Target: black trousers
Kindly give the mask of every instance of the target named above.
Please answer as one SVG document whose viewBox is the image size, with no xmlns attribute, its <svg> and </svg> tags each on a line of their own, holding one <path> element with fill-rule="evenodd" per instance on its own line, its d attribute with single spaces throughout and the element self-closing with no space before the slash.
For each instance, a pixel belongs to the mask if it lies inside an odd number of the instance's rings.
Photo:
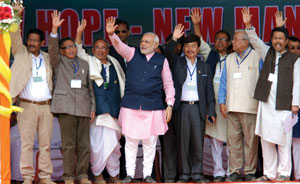
<svg viewBox="0 0 300 184">
<path fill-rule="evenodd" d="M 205 128 L 205 121 L 201 118 L 200 114 L 199 105 L 197 104 L 180 104 L 178 109 L 174 115 L 174 119 L 176 122 L 177 147 L 178 155 L 178 163 L 179 179 L 189 180 L 191 176 L 193 180 L 199 179 L 203 174 L 203 151 Z"/>
<path fill-rule="evenodd" d="M 162 136 L 162 149 L 163 169 L 163 176 L 164 180 L 169 179 L 175 179 L 177 175 L 178 170 L 177 169 L 177 150 L 176 131 L 176 127 L 175 122 L 173 117 L 170 122 L 168 124 L 168 130 L 165 135 Z"/>
</svg>

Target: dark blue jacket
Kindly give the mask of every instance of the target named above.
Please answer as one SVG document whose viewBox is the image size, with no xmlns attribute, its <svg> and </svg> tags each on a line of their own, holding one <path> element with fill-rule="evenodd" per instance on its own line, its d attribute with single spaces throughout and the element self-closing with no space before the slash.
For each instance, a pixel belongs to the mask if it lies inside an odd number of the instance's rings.
<svg viewBox="0 0 300 184">
<path fill-rule="evenodd" d="M 118 78 L 117 73 L 113 65 L 110 65 L 109 70 L 109 81 L 108 88 L 104 90 L 104 84 L 99 87 L 96 84 L 94 80 L 93 82 L 93 86 L 95 95 L 96 103 L 96 115 L 100 115 L 105 113 L 109 113 L 112 117 L 117 118 L 118 118 L 120 109 L 120 103 L 121 99 L 120 94 L 120 90 Z M 106 83 L 105 71 L 103 67 L 102 68 L 101 75 L 103 78 Z"/>
<path fill-rule="evenodd" d="M 127 63 L 126 73 L 125 92 L 124 96 L 121 102 L 121 106 L 132 109 L 153 110 L 164 110 L 163 99 L 163 88 L 162 73 L 163 65 L 165 57 L 158 53 L 154 54 L 148 62 L 146 56 L 140 52 L 140 49 L 135 49 L 134 55 L 130 62 Z"/>
<path fill-rule="evenodd" d="M 216 75 L 215 74 L 216 66 L 220 60 L 220 56 L 218 52 L 213 50 L 211 50 L 208 56 L 206 63 L 209 64 L 212 72 L 212 76 Z"/>
</svg>

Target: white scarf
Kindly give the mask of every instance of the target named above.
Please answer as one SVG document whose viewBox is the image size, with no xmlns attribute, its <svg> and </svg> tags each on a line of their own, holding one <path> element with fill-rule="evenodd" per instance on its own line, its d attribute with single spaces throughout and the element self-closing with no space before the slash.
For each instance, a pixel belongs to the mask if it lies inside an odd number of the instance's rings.
<svg viewBox="0 0 300 184">
<path fill-rule="evenodd" d="M 104 80 L 102 76 L 101 75 L 102 68 L 101 61 L 94 56 L 93 55 L 93 59 L 89 62 L 90 75 L 90 79 L 93 80 L 94 80 L 98 87 L 99 87 L 103 84 Z M 109 55 L 108 56 L 107 55 L 108 59 L 111 62 L 115 69 L 116 70 L 119 82 L 121 98 L 124 96 L 125 80 L 125 75 L 118 61 L 113 57 Z"/>
</svg>

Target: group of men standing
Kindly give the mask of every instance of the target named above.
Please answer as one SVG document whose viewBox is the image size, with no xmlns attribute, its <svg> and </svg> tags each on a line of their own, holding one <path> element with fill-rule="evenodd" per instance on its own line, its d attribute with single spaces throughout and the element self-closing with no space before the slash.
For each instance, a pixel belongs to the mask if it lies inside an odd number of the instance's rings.
<svg viewBox="0 0 300 184">
<path fill-rule="evenodd" d="M 144 155 L 143 170 L 144 182 L 151 183 L 157 182 L 151 177 L 158 136 L 163 134 L 163 162 L 165 182 L 173 183 L 178 178 L 178 182 L 208 182 L 203 173 L 203 147 L 205 134 L 209 135 L 214 163 L 214 181 L 221 182 L 228 176 L 227 181 L 242 181 L 241 168 L 247 181 L 255 181 L 259 135 L 261 139 L 264 162 L 264 175 L 257 180 L 262 181 L 275 180 L 282 181 L 289 180 L 291 169 L 291 155 L 292 131 L 284 132 L 283 121 L 289 116 L 298 116 L 300 88 L 299 56 L 286 50 L 288 43 L 288 31 L 282 27 L 274 28 L 271 35 L 272 46 L 266 46 L 257 36 L 250 23 L 251 17 L 249 10 L 245 8 L 242 12 L 246 30 L 236 30 L 231 41 L 229 33 L 223 30 L 218 31 L 215 36 L 215 51 L 201 37 L 200 26 L 201 16 L 199 10 L 192 10 L 191 16 L 195 34 L 191 34 L 183 38 L 182 55 L 176 55 L 175 50 L 179 40 L 184 34 L 184 27 L 180 24 L 175 27 L 172 38 L 165 47 L 164 55 L 154 52 L 159 44 L 158 36 L 150 32 L 143 35 L 139 48 L 128 45 L 129 28 L 126 22 L 110 17 L 106 20 L 106 31 L 112 44 L 111 48 L 106 40 L 98 39 L 93 42 L 92 55 L 87 54 L 82 47 L 81 38 L 87 23 L 84 19 L 78 23 L 76 39 L 68 37 L 58 40 L 58 30 L 64 20 L 60 18 L 60 13 L 55 10 L 52 14 L 52 28 L 49 39 L 48 54 L 40 50 L 44 42 L 44 33 L 36 28 L 27 33 L 27 46 L 23 45 L 19 31 L 12 33 L 12 52 L 15 59 L 12 68 L 11 94 L 15 101 L 19 98 L 20 106 L 24 108 L 24 112 L 17 115 L 21 138 L 21 154 L 20 167 L 25 184 L 31 184 L 34 176 L 32 153 L 34 138 L 37 130 L 40 154 L 39 161 L 39 176 L 41 184 L 51 184 L 52 166 L 50 156 L 50 145 L 52 132 L 53 114 L 58 117 L 61 130 L 64 178 L 65 183 L 72 184 L 77 180 L 81 184 L 90 184 L 87 173 L 89 162 L 97 184 L 107 183 L 102 173 L 105 168 L 110 176 L 109 181 L 113 183 L 119 183 L 120 165 L 120 139 L 123 134 L 125 139 L 126 176 L 122 183 L 130 183 L 134 181 L 138 143 L 142 142 Z M 223 142 L 227 143 L 229 162 L 227 172 L 222 165 Z M 276 18 L 278 24 L 285 25 L 281 15 L 277 13 Z M 299 149 L 299 141 L 295 139 L 294 149 Z M 21 9 L 18 1 L 13 8 Z M 230 53 L 228 48 L 231 44 L 234 52 Z M 294 45 L 294 49 L 299 52 L 299 40 L 298 47 Z"/>
</svg>

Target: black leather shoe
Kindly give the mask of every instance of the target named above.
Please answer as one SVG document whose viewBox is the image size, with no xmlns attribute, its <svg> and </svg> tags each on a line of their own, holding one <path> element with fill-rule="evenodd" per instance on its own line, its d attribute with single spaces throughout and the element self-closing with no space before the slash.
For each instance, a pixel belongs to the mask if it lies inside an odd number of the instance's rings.
<svg viewBox="0 0 300 184">
<path fill-rule="evenodd" d="M 226 180 L 226 182 L 233 182 L 238 181 L 242 181 L 242 179 L 241 175 L 235 172 L 236 173 L 231 174 L 230 177 L 229 176 Z"/>
<path fill-rule="evenodd" d="M 255 174 L 247 174 L 245 177 L 245 181 L 255 181 L 256 179 Z"/>
<path fill-rule="evenodd" d="M 198 179 L 193 182 L 197 183 L 207 183 L 211 182 L 207 179 L 203 178 L 199 179 Z"/>
<path fill-rule="evenodd" d="M 188 183 L 190 180 L 190 176 L 186 175 L 181 175 L 180 174 L 179 179 L 176 183 Z"/>
<path fill-rule="evenodd" d="M 132 177 L 130 176 L 125 176 L 127 177 L 120 182 L 123 183 L 133 183 L 134 181 Z"/>
<path fill-rule="evenodd" d="M 218 176 L 214 178 L 213 182 L 224 182 L 225 181 L 225 177 L 219 176 Z"/>
<path fill-rule="evenodd" d="M 204 183 L 211 182 L 209 180 L 205 179 L 205 177 L 201 174 L 195 174 L 197 175 L 193 175 L 192 178 L 193 182 L 198 183 Z"/>
<path fill-rule="evenodd" d="M 181 179 L 180 178 L 177 182 L 176 180 L 176 183 L 185 183 L 189 182 L 189 181 Z"/>
<path fill-rule="evenodd" d="M 145 177 L 143 181 L 143 183 L 156 183 L 156 182 L 152 177 L 148 175 L 148 176 Z"/>
<path fill-rule="evenodd" d="M 166 179 L 165 178 L 164 183 L 175 183 L 175 179 Z"/>
</svg>

